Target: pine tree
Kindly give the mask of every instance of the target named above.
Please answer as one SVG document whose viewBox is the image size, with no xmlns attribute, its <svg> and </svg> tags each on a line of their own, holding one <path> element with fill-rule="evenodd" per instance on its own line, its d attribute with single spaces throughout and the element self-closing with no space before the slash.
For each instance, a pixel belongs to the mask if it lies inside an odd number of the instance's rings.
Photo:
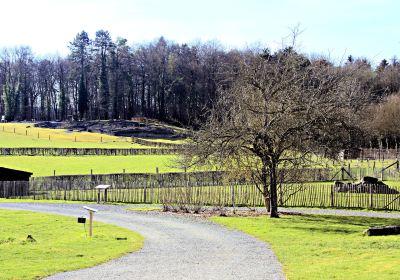
<svg viewBox="0 0 400 280">
<path fill-rule="evenodd" d="M 78 109 L 80 118 L 85 118 L 88 110 L 88 94 L 85 81 L 86 71 L 86 65 L 89 59 L 89 48 L 91 43 L 87 33 L 83 31 L 77 34 L 73 42 L 70 42 L 71 58 L 75 63 L 79 64 L 80 79 L 78 91 Z"/>
</svg>

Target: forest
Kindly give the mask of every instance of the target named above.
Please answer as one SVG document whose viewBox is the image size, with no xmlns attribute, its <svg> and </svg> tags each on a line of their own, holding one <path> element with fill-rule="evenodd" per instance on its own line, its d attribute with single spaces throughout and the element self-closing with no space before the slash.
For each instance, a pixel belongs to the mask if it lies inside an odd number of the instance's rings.
<svg viewBox="0 0 400 280">
<path fill-rule="evenodd" d="M 127 119 L 135 117 L 145 117 L 196 128 L 205 119 L 208 111 L 217 99 L 220 91 L 230 87 L 238 72 L 238 65 L 250 57 L 272 55 L 270 49 L 226 49 L 216 42 L 199 43 L 190 45 L 171 42 L 162 37 L 154 41 L 129 46 L 126 39 L 118 38 L 114 41 L 108 31 L 99 30 L 92 39 L 84 30 L 69 42 L 69 53 L 66 57 L 58 56 L 39 57 L 35 55 L 29 46 L 2 49 L 0 55 L 0 115 L 4 115 L 6 120 L 10 121 Z M 299 53 L 295 54 L 304 61 L 305 65 L 340 68 L 356 73 L 357 80 L 368 97 L 371 105 L 360 122 L 365 124 L 365 129 L 381 139 L 386 139 L 386 145 L 393 146 L 400 134 L 400 126 L 396 122 L 400 115 L 400 100 L 397 96 L 400 90 L 400 62 L 394 57 L 388 60 L 384 59 L 375 67 L 365 58 L 360 58 L 350 55 L 344 63 L 337 64 L 321 56 L 309 56 Z M 289 47 L 276 51 L 273 55 L 296 51 Z"/>
</svg>

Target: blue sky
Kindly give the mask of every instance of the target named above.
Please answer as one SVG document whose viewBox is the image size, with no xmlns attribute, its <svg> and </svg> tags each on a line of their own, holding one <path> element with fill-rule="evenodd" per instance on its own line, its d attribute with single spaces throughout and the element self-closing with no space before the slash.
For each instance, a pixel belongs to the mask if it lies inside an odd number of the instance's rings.
<svg viewBox="0 0 400 280">
<path fill-rule="evenodd" d="M 366 57 L 376 63 L 385 58 L 389 59 L 395 55 L 400 58 L 400 1 L 392 0 L 237 0 L 205 0 L 199 1 L 179 0 L 13 0 L 1 1 L 0 31 L 0 47 L 8 47 L 18 45 L 30 45 L 35 53 L 41 55 L 56 53 L 63 55 L 68 52 L 68 42 L 72 40 L 79 31 L 86 30 L 92 38 L 96 30 L 103 29 L 109 30 L 113 37 L 121 36 L 128 39 L 130 44 L 153 40 L 162 35 L 168 39 L 180 43 L 215 40 L 227 47 L 243 47 L 257 45 L 266 46 L 275 49 L 282 45 L 282 39 L 290 33 L 290 29 L 299 23 L 303 32 L 297 40 L 300 51 L 309 54 L 322 54 L 330 57 L 338 62 L 350 55 Z"/>
</svg>

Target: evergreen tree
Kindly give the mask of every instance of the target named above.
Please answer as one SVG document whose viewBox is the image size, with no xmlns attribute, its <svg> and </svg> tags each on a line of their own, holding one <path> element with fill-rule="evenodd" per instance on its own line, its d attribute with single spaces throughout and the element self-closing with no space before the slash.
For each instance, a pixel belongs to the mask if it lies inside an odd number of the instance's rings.
<svg viewBox="0 0 400 280">
<path fill-rule="evenodd" d="M 78 93 L 78 109 L 80 118 L 84 118 L 86 116 L 88 108 L 88 95 L 85 78 L 86 74 L 86 68 L 89 58 L 89 48 L 91 43 L 87 33 L 83 31 L 77 34 L 74 40 L 71 42 L 69 47 L 71 51 L 71 58 L 75 63 L 79 64 L 79 69 L 80 75 Z"/>
<path fill-rule="evenodd" d="M 110 93 L 108 75 L 107 58 L 108 54 L 114 46 L 111 39 L 109 32 L 104 30 L 100 30 L 96 32 L 96 37 L 94 43 L 95 49 L 97 52 L 100 62 L 99 87 L 99 117 L 102 119 L 107 119 L 112 117 L 112 105 L 110 102 Z"/>
</svg>

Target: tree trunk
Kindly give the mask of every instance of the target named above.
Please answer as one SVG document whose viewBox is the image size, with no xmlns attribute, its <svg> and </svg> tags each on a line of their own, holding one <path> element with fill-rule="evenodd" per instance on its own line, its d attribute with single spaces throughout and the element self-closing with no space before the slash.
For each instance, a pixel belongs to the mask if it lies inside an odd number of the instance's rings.
<svg viewBox="0 0 400 280">
<path fill-rule="evenodd" d="M 277 189 L 277 163 L 273 160 L 270 167 L 270 200 L 271 208 L 270 217 L 273 218 L 279 218 L 278 209 Z"/>
<path fill-rule="evenodd" d="M 267 210 L 268 213 L 270 213 L 271 209 L 270 199 L 269 190 L 269 186 L 267 178 L 267 167 L 266 163 L 263 163 L 262 172 L 263 194 L 262 192 L 263 195 L 265 206 Z"/>
</svg>

